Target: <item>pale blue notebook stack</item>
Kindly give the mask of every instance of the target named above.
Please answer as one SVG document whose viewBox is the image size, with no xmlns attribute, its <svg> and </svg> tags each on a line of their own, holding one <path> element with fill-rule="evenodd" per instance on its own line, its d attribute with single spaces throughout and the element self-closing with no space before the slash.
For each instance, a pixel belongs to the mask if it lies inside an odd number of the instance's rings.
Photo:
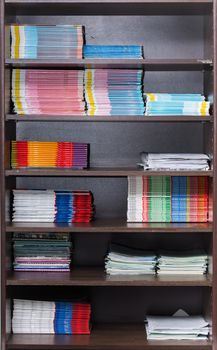
<svg viewBox="0 0 217 350">
<path fill-rule="evenodd" d="M 192 116 L 190 115 L 201 116 L 209 116 L 210 102 L 206 101 L 204 96 L 200 94 L 178 94 L 156 93 L 144 93 L 144 98 L 146 103 L 145 116 L 156 116 L 160 115 L 165 116 L 169 116 L 173 115 L 180 116 L 185 115 Z"/>
</svg>

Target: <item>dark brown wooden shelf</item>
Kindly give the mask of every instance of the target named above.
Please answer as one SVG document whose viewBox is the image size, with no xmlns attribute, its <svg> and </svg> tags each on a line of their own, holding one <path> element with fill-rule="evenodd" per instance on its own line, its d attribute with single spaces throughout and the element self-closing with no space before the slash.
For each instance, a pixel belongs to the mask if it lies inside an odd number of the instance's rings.
<svg viewBox="0 0 217 350">
<path fill-rule="evenodd" d="M 125 219 L 118 219 L 113 218 L 109 219 L 97 219 L 90 223 L 63 224 L 45 223 L 6 223 L 6 232 L 56 232 L 87 233 L 100 233 L 105 232 L 112 233 L 136 233 L 155 232 L 170 233 L 177 232 L 175 233 L 204 232 L 212 232 L 213 228 L 212 223 L 127 223 Z"/>
<path fill-rule="evenodd" d="M 20 68 L 27 68 L 31 67 L 44 68 L 50 68 L 54 67 L 65 68 L 80 68 L 91 68 L 95 69 L 104 68 L 109 69 L 107 68 L 136 69 L 144 69 L 150 71 L 174 71 L 172 70 L 180 71 L 199 71 L 212 68 L 212 60 L 194 59 L 78 59 L 80 60 L 62 59 L 58 60 L 52 59 L 9 59 L 9 58 L 5 60 L 6 66 L 10 66 Z"/>
<path fill-rule="evenodd" d="M 43 15 L 108 15 L 201 15 L 210 14 L 212 7 L 212 0 L 136 0 L 138 1 L 130 0 L 84 0 L 80 1 L 74 0 L 5 0 L 6 8 L 6 14 L 15 15 L 13 14 L 34 15 L 39 15 L 43 12 Z"/>
<path fill-rule="evenodd" d="M 211 349 L 212 345 L 211 340 L 203 341 L 171 341 L 148 341 L 146 337 L 144 324 L 120 324 L 116 323 L 114 324 L 93 325 L 91 335 L 77 335 L 73 336 L 65 335 L 43 335 L 29 334 L 11 335 L 8 340 L 7 345 L 7 349 L 15 349 L 26 350 L 33 349 L 37 350 L 42 349 L 77 349 L 106 350 L 143 350 L 147 348 L 152 350 L 157 349 L 165 350 L 172 349 L 182 348 L 186 350 L 195 349 L 199 350 L 206 349 Z"/>
<path fill-rule="evenodd" d="M 82 267 L 74 269 L 70 272 L 61 273 L 57 272 L 15 272 L 10 273 L 7 278 L 7 286 L 109 286 L 130 286 L 134 287 L 139 286 L 167 286 L 165 287 L 174 286 L 195 286 L 212 287 L 212 280 L 211 276 L 192 276 L 182 275 L 178 276 L 176 275 L 160 276 L 142 275 L 126 276 L 122 275 L 118 276 L 110 276 L 105 273 L 103 267 Z"/>
<path fill-rule="evenodd" d="M 141 168 L 121 167 L 123 168 L 91 168 L 82 170 L 62 169 L 54 169 L 48 168 L 40 169 L 42 168 L 36 169 L 14 169 L 6 170 L 5 173 L 6 176 L 45 176 L 50 177 L 48 176 L 54 177 L 58 176 L 65 177 L 71 176 L 72 177 L 116 177 L 139 176 L 199 176 L 206 176 L 213 177 L 213 170 L 207 171 L 145 171 Z"/>
<path fill-rule="evenodd" d="M 155 117 L 141 116 L 93 116 L 95 117 L 89 116 L 74 116 L 70 115 L 66 116 L 44 115 L 27 115 L 7 114 L 5 118 L 7 122 L 12 120 L 17 121 L 27 122 L 32 121 L 58 121 L 63 122 L 61 121 L 76 122 L 134 122 L 138 123 L 139 122 L 143 123 L 146 122 L 150 123 L 161 122 L 209 122 L 213 121 L 213 116 L 159 116 Z"/>
</svg>

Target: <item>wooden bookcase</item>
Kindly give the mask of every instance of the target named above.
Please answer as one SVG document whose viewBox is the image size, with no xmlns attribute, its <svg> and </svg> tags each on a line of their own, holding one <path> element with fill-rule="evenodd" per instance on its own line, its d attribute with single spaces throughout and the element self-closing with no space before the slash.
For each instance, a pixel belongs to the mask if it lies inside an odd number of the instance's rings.
<svg viewBox="0 0 217 350">
<path fill-rule="evenodd" d="M 0 47 L 0 80 L 1 84 L 0 105 L 0 132 L 1 154 L 0 168 L 1 220 L 1 350 L 12 349 L 29 350 L 33 349 L 110 350 L 141 350 L 146 348 L 164 350 L 181 348 L 202 350 L 209 349 L 217 350 L 217 118 L 217 0 L 1 0 Z M 10 97 L 12 67 L 73 69 L 92 68 L 141 68 L 145 69 L 144 84 L 146 92 L 183 92 L 204 93 L 213 104 L 211 117 L 155 117 L 91 117 L 49 116 L 35 115 L 18 116 L 13 114 Z M 214 203 L 214 223 L 152 224 L 126 223 L 127 197 L 127 176 L 147 175 L 208 175 Z M 143 44 L 146 59 L 141 60 L 26 60 L 14 60 L 9 57 L 10 41 L 8 27 L 11 23 L 30 24 L 61 24 L 74 23 L 85 25 L 87 43 L 104 44 Z M 203 247 L 210 253 L 210 271 L 207 276 L 121 277 L 107 277 L 104 272 L 104 257 L 110 241 L 154 249 L 170 247 Z M 56 298 L 69 299 L 75 295 L 88 296 L 92 305 L 92 336 L 15 335 L 10 332 L 11 312 L 11 299 L 16 298 Z M 47 224 L 14 224 L 9 221 L 10 192 L 14 188 L 90 189 L 94 192 L 96 208 L 96 220 L 90 224 L 63 225 Z M 12 232 L 69 232 L 74 242 L 73 268 L 70 274 L 46 273 L 14 273 L 12 269 Z M 10 170 L 10 141 L 14 139 L 72 141 L 90 142 L 90 169 L 81 171 L 65 170 Z M 208 341 L 147 341 L 143 321 L 146 313 L 169 314 L 181 307 L 193 314 L 201 313 L 212 323 L 212 335 Z M 171 172 L 145 173 L 135 167 L 141 150 L 160 152 L 208 152 L 213 155 L 212 169 L 207 172 Z"/>
</svg>

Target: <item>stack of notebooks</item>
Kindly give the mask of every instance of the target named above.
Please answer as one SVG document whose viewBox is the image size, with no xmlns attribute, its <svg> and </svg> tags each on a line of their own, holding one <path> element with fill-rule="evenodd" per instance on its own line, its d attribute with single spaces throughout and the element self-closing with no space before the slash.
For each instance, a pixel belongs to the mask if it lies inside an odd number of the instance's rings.
<svg viewBox="0 0 217 350">
<path fill-rule="evenodd" d="M 97 58 L 104 59 L 142 59 L 143 57 L 143 51 L 142 46 L 138 45 L 89 45 L 85 45 L 84 48 L 84 58 L 89 59 L 99 59 Z"/>
<path fill-rule="evenodd" d="M 145 115 L 148 116 L 154 116 L 163 115 L 168 116 L 173 115 L 180 116 L 184 115 L 207 116 L 209 115 L 210 103 L 206 101 L 204 96 L 200 94 L 178 94 L 156 93 L 145 93 L 144 96 L 146 102 Z"/>
<path fill-rule="evenodd" d="M 70 271 L 71 253 L 71 243 L 69 239 L 69 234 L 52 233 L 46 234 L 19 233 L 15 233 L 13 237 L 14 264 L 14 271 L 36 271 L 65 272 Z"/>
<path fill-rule="evenodd" d="M 145 251 L 131 248 L 119 245 L 113 244 L 105 260 L 105 269 L 107 274 L 114 275 L 118 275 L 123 274 L 128 275 L 151 274 L 155 274 L 156 264 L 157 257 L 155 253 L 151 251 Z"/>
<path fill-rule="evenodd" d="M 147 337 L 148 340 L 207 340 L 209 333 L 210 329 L 209 325 L 202 316 L 189 316 L 186 312 L 182 310 L 178 310 L 173 316 L 147 316 L 145 321 L 145 325 Z"/>
<path fill-rule="evenodd" d="M 85 96 L 87 104 L 87 114 L 92 116 L 97 115 L 104 115 L 108 116 L 119 115 L 144 115 L 144 103 L 142 93 L 142 80 L 143 74 L 142 70 L 101 69 L 87 69 L 85 72 Z"/>
<path fill-rule="evenodd" d="M 88 167 L 88 144 L 83 143 L 65 142 L 53 142 L 31 141 L 11 141 L 11 167 L 15 169 L 24 167 L 35 168 L 47 167 L 48 168 L 62 168 L 83 169 Z"/>
<path fill-rule="evenodd" d="M 202 250 L 192 250 L 190 251 L 162 251 L 158 257 L 158 268 L 157 273 L 160 275 L 171 274 L 180 275 L 178 274 L 193 275 L 202 275 L 207 273 L 208 265 L 208 255 Z"/>
<path fill-rule="evenodd" d="M 82 334 L 90 334 L 90 317 L 91 309 L 90 304 L 86 303 L 61 302 L 57 301 L 57 302 L 29 300 L 13 299 L 13 307 L 12 330 L 14 334 L 24 333 L 43 334 L 67 334 L 71 335 Z"/>
<path fill-rule="evenodd" d="M 92 193 L 89 191 L 65 191 L 43 190 L 13 190 L 13 205 L 12 222 L 33 222 L 66 223 L 72 223 L 89 222 L 92 220 L 94 212 L 93 199 Z"/>
<path fill-rule="evenodd" d="M 205 222 L 209 221 L 209 210 L 208 177 L 200 176 L 201 177 L 194 176 L 190 177 L 182 176 L 152 176 L 144 177 L 128 177 L 128 205 L 127 218 L 128 222 Z"/>
<path fill-rule="evenodd" d="M 83 43 L 83 27 L 80 25 L 11 25 L 11 58 L 18 59 L 68 59 L 82 59 Z"/>
<path fill-rule="evenodd" d="M 14 112 L 18 114 L 45 114 L 56 115 L 77 115 L 81 116 L 85 115 L 85 105 L 83 93 L 83 82 L 84 72 L 81 70 L 53 70 L 19 69 L 13 69 L 12 76 L 12 99 L 14 106 Z"/>
<path fill-rule="evenodd" d="M 202 171 L 209 170 L 209 156 L 205 154 L 189 153 L 149 153 L 141 152 L 141 163 L 138 164 L 146 170 L 153 170 L 151 171 L 158 170 L 195 170 Z"/>
</svg>

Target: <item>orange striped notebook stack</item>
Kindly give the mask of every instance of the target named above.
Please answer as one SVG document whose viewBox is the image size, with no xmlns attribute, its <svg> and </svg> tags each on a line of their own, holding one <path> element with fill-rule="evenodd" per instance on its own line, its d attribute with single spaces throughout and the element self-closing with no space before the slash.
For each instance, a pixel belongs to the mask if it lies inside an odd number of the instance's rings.
<svg viewBox="0 0 217 350">
<path fill-rule="evenodd" d="M 11 141 L 11 167 L 14 169 L 26 167 L 33 168 L 65 168 L 82 169 L 88 167 L 88 144 L 84 143 L 64 142 L 53 142 L 31 141 Z"/>
</svg>

